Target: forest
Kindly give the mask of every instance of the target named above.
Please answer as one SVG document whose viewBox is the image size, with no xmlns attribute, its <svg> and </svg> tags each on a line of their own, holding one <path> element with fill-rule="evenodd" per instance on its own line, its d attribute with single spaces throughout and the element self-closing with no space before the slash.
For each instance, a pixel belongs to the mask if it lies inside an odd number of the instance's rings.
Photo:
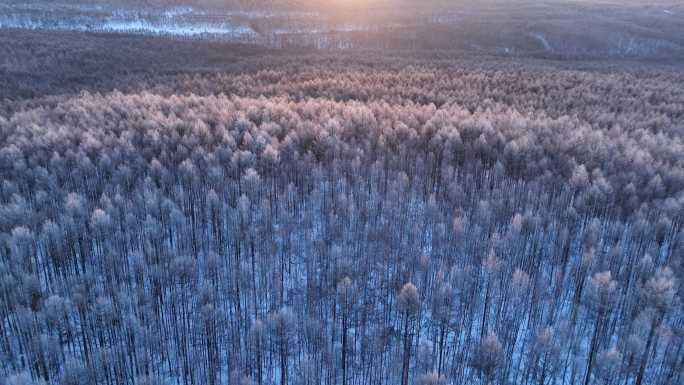
<svg viewBox="0 0 684 385">
<path fill-rule="evenodd" d="M 142 37 L 89 35 L 66 32 L 0 32 L 0 48 L 12 54 L 0 59 L 0 335 L 0 383 L 11 385 L 288 385 L 466 385 L 684 385 L 684 107 L 684 75 L 679 66 L 633 61 L 560 61 L 498 57 L 466 57 L 446 51 L 384 52 L 357 50 L 346 55 L 310 50 L 279 51 L 217 42 L 186 42 Z"/>
<path fill-rule="evenodd" d="M 314 48 L 326 50 L 370 49 L 388 51 L 425 49 L 459 51 L 463 53 L 524 57 L 577 59 L 638 58 L 656 59 L 660 62 L 684 62 L 684 3 L 680 0 L 419 0 L 0 0 L 0 30 L 77 31 L 121 36 L 140 35 L 163 37 L 181 40 L 212 40 L 246 44 L 272 48 Z"/>
</svg>

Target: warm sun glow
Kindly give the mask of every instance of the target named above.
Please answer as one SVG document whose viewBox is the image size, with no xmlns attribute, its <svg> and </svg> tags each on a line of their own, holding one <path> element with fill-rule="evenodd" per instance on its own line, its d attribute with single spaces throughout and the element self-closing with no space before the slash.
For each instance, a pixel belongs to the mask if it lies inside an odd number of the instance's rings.
<svg viewBox="0 0 684 385">
<path fill-rule="evenodd" d="M 334 0 L 327 2 L 328 7 L 337 8 L 357 9 L 361 8 L 365 8 L 383 3 L 385 1 L 375 0 Z"/>
</svg>

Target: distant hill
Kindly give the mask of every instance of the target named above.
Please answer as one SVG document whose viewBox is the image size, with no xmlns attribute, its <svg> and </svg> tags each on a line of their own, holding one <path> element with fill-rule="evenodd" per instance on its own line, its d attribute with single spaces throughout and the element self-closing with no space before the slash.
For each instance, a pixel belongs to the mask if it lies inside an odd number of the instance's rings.
<svg viewBox="0 0 684 385">
<path fill-rule="evenodd" d="M 676 58 L 684 56 L 684 4 L 668 0 L 645 3 L 633 0 L 618 3 L 614 1 L 549 0 L 541 2 L 525 0 L 502 1 L 498 0 L 472 2 L 436 0 L 421 1 L 407 0 L 172 0 L 60 0 L 56 1 L 34 0 L 20 1 L 0 0 L 0 28 L 69 30 L 164 35 L 198 38 L 214 38 L 272 46 L 302 46 L 319 48 L 422 49 L 453 50 L 501 55 L 564 58 Z"/>
</svg>

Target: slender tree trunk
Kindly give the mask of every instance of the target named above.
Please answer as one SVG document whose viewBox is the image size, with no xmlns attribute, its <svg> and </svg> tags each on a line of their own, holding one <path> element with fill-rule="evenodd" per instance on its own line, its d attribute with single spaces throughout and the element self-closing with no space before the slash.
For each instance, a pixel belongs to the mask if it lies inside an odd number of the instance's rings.
<svg viewBox="0 0 684 385">
<path fill-rule="evenodd" d="M 654 316 L 649 333 L 647 340 L 646 346 L 644 350 L 636 380 L 635 381 L 635 385 L 641 385 L 644 377 L 647 364 L 655 334 L 656 328 L 658 322 L 659 316 Z"/>
<path fill-rule="evenodd" d="M 343 376 L 342 381 L 342 385 L 347 385 L 347 315 L 345 310 L 342 319 L 342 374 Z"/>
<path fill-rule="evenodd" d="M 409 369 L 410 355 L 411 351 L 412 339 L 409 333 L 410 325 L 410 316 L 407 311 L 405 315 L 404 332 L 404 351 L 402 371 L 402 376 L 401 385 L 408 385 Z"/>
<path fill-rule="evenodd" d="M 603 314 L 602 312 L 597 316 L 597 320 L 595 325 L 591 343 L 590 347 L 590 351 L 587 364 L 587 368 L 585 377 L 584 381 L 584 385 L 588 385 L 590 381 L 594 358 L 595 352 L 598 344 L 599 330 L 601 326 L 603 319 Z"/>
</svg>

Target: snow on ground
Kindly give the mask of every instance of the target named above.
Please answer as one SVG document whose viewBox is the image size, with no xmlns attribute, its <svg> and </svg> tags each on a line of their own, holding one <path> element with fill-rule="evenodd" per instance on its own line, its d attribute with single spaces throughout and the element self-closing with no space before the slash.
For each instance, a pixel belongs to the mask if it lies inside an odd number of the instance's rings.
<svg viewBox="0 0 684 385">
<path fill-rule="evenodd" d="M 185 36 L 210 35 L 226 35 L 236 37 L 246 36 L 256 34 L 251 28 L 244 26 L 236 26 L 228 24 L 219 24 L 215 25 L 202 23 L 188 24 L 167 23 L 161 24 L 155 24 L 145 20 L 112 20 L 93 27 L 92 30 L 106 32 L 137 32 L 158 35 Z"/>
<path fill-rule="evenodd" d="M 553 48 L 544 35 L 540 33 L 532 33 L 531 35 L 537 40 L 541 43 L 545 50 L 549 52 L 553 52 Z"/>
<path fill-rule="evenodd" d="M 100 6 L 77 6 L 34 4 L 0 5 L 0 29 L 59 30 L 66 31 L 128 33 L 201 39 L 206 38 L 254 43 L 270 46 L 300 45 L 325 49 L 345 49 L 360 46 L 356 33 L 374 32 L 394 34 L 395 30 L 404 34 L 404 39 L 413 39 L 412 33 L 433 32 L 432 27 L 439 26 L 433 33 L 448 34 L 439 37 L 456 47 L 466 45 L 479 52 L 494 53 L 507 56 L 527 53 L 587 57 L 646 57 L 681 52 L 684 48 L 666 33 L 646 34 L 618 28 L 609 32 L 591 32 L 591 28 L 578 30 L 543 25 L 543 29 L 520 29 L 503 23 L 505 33 L 493 35 L 480 25 L 472 23 L 469 13 L 456 11 L 434 14 L 413 21 L 388 19 L 380 23 L 357 20 L 343 22 L 316 12 L 253 10 L 215 10 L 186 6 L 180 6 L 157 9 L 144 8 L 128 9 Z M 676 14 L 670 9 L 657 8 L 660 17 Z M 530 39 L 537 43 L 529 46 Z"/>
<path fill-rule="evenodd" d="M 241 25 L 228 22 L 214 23 L 177 21 L 168 19 L 159 21 L 152 21 L 144 18 L 134 17 L 114 17 L 103 20 L 78 20 L 62 21 L 10 15 L 5 17 L 0 16 L 0 28 L 11 29 L 50 30 L 67 30 L 89 32 L 135 33 L 158 35 L 183 36 L 189 37 L 201 35 L 219 35 L 227 37 L 243 37 L 255 35 L 255 31 L 245 25 Z"/>
</svg>

